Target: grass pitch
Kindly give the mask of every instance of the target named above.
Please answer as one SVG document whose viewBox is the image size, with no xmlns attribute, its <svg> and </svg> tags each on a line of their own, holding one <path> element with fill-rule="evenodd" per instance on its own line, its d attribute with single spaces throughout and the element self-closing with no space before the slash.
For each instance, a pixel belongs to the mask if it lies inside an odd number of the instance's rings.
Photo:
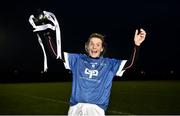
<svg viewBox="0 0 180 116">
<path fill-rule="evenodd" d="M 149 114 L 158 115 L 180 114 L 180 81 L 115 81 L 114 80 L 110 99 L 110 103 L 106 114 L 141 115 Z M 66 115 L 68 111 L 69 105 L 69 99 L 71 92 L 71 82 L 52 82 L 50 83 L 12 83 L 0 84 L 0 115 L 35 115 L 33 114 L 40 115 Z"/>
</svg>

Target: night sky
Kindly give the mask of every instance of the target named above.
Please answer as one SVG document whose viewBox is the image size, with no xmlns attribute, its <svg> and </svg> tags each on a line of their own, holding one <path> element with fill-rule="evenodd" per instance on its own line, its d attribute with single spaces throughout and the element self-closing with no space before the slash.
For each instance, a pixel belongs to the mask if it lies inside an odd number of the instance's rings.
<svg viewBox="0 0 180 116">
<path fill-rule="evenodd" d="M 25 72 L 29 73 L 40 72 L 43 70 L 43 53 L 37 39 L 36 35 L 32 32 L 32 28 L 28 21 L 30 15 L 34 13 L 38 9 L 49 11 L 55 14 L 59 22 L 61 28 L 62 42 L 64 51 L 79 53 L 84 53 L 84 44 L 91 33 L 96 32 L 104 34 L 106 36 L 106 40 L 108 47 L 105 57 L 109 57 L 119 59 L 128 59 L 133 49 L 133 37 L 136 28 L 144 28 L 148 34 L 140 49 L 140 53 L 137 65 L 139 71 L 144 71 L 145 73 L 164 74 L 179 74 L 179 57 L 180 46 L 179 48 L 180 14 L 178 8 L 179 6 L 177 1 L 168 0 L 170 1 L 163 0 L 159 1 L 155 0 L 135 0 L 115 1 L 111 0 L 107 1 L 99 0 L 78 0 L 80 1 L 61 0 L 38 1 L 28 0 L 24 1 L 5 1 L 5 3 L 1 3 L 0 13 L 0 55 L 1 53 L 0 62 L 0 69 L 1 73 L 18 73 Z M 66 70 L 54 64 L 53 70 L 55 68 L 61 71 Z M 62 66 L 62 63 L 58 64 Z"/>
</svg>

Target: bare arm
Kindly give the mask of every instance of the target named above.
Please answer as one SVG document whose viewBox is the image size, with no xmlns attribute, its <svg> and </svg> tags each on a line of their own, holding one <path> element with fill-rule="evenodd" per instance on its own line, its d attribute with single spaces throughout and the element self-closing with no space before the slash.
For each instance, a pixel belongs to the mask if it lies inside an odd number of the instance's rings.
<svg viewBox="0 0 180 116">
<path fill-rule="evenodd" d="M 50 33 L 52 32 L 46 32 L 44 35 L 45 41 L 44 41 L 47 47 L 44 48 L 48 49 L 49 53 L 53 58 L 57 58 L 57 45 L 55 40 L 52 34 Z M 64 61 L 64 55 L 62 51 L 62 46 L 61 48 L 61 56 L 60 54 L 61 57 L 60 59 L 63 63 Z"/>
<path fill-rule="evenodd" d="M 123 69 L 124 70 L 126 70 L 130 68 L 134 67 L 137 61 L 139 54 L 140 47 L 135 45 L 133 49 L 133 52 L 132 52 L 130 57 L 127 61 Z"/>
<path fill-rule="evenodd" d="M 126 70 L 133 67 L 133 65 L 134 67 L 136 63 L 139 55 L 140 46 L 143 41 L 144 41 L 146 36 L 146 32 L 142 29 L 140 29 L 139 33 L 137 29 L 135 32 L 134 39 L 134 45 L 135 43 L 133 50 L 133 51 L 130 57 L 124 67 L 123 70 Z"/>
</svg>

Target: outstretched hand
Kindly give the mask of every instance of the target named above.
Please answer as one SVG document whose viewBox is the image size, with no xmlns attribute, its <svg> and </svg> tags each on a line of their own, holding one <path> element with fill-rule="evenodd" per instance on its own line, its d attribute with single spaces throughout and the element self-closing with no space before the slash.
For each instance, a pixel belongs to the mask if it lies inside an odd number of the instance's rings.
<svg viewBox="0 0 180 116">
<path fill-rule="evenodd" d="M 138 33 L 138 29 L 137 28 L 135 32 L 134 39 L 135 45 L 140 46 L 143 41 L 144 41 L 146 36 L 146 32 L 141 28 L 139 32 Z"/>
</svg>

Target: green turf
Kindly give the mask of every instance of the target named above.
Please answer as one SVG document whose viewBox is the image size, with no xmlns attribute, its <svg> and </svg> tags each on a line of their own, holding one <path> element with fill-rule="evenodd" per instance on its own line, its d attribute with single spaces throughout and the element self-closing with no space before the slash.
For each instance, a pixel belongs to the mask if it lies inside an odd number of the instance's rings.
<svg viewBox="0 0 180 116">
<path fill-rule="evenodd" d="M 180 114 L 180 81 L 118 81 L 114 81 L 113 84 L 110 101 L 109 107 L 106 113 L 109 114 L 130 114 L 134 115 L 141 114 L 161 114 L 165 115 L 172 114 Z M 48 115 L 59 114 L 67 114 L 68 108 L 69 107 L 68 103 L 70 95 L 71 89 L 71 82 L 60 82 L 56 83 L 28 83 L 0 84 L 0 114 L 31 114 L 43 115 L 50 114 Z"/>
<path fill-rule="evenodd" d="M 120 82 L 114 82 L 112 91 L 110 103 L 108 111 L 110 111 L 109 114 L 112 111 L 119 111 L 126 114 L 160 114 L 164 115 L 173 114 L 180 114 L 180 81 L 122 81 Z"/>
<path fill-rule="evenodd" d="M 68 109 L 68 100 L 70 95 L 71 85 L 70 83 L 23 83 L 19 84 L 1 84 L 0 87 L 0 93 L 1 91 L 0 98 L 1 101 L 0 106 L 0 114 L 47 114 L 66 114 Z"/>
</svg>

